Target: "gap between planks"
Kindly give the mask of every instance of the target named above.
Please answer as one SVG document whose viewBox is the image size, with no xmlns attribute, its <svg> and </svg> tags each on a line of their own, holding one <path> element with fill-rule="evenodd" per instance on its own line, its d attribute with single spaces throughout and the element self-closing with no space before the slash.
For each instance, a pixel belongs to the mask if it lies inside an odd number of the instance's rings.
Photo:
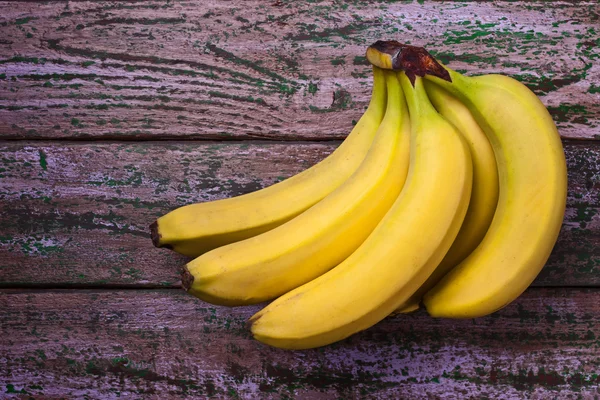
<svg viewBox="0 0 600 400">
<path fill-rule="evenodd" d="M 0 282 L 0 292 L 10 290 L 38 292 L 69 291 L 118 291 L 129 290 L 133 291 L 154 290 L 183 290 L 181 286 L 176 284 L 168 286 L 163 285 L 149 284 L 79 284 L 57 283 L 4 283 Z"/>
<path fill-rule="evenodd" d="M 340 139 L 330 138 L 301 140 L 290 138 L 278 138 L 276 139 L 258 138 L 206 139 L 179 137 L 170 137 L 162 139 L 152 138 L 111 138 L 103 137 L 98 139 L 92 138 L 79 139 L 73 138 L 10 138 L 4 139 L 0 138 L 0 146 L 28 142 L 35 145 L 50 145 L 57 144 L 66 145 L 105 144 L 109 145 L 111 144 L 134 143 L 154 144 L 158 145 L 167 143 L 171 144 L 176 143 L 193 143 L 200 144 L 221 143 L 234 144 L 238 143 L 253 144 L 273 144 L 284 143 L 292 145 L 297 144 L 332 144 L 341 143 L 345 138 Z M 584 139 L 580 140 L 566 139 L 562 139 L 566 143 L 580 143 L 600 143 L 600 140 Z"/>
<path fill-rule="evenodd" d="M 31 293 L 74 292 L 96 292 L 119 291 L 174 291 L 183 290 L 180 285 L 163 286 L 159 285 L 154 285 L 134 284 L 130 285 L 124 284 L 107 284 L 103 285 L 95 284 L 55 284 L 51 283 L 47 284 L 35 284 L 13 283 L 5 284 L 0 282 L 0 294 L 5 293 L 15 293 L 24 292 Z M 559 286 L 529 286 L 525 291 L 558 290 L 566 289 L 573 290 L 591 290 L 595 291 L 600 290 L 600 285 L 582 286 L 584 285 L 563 285 Z"/>
<path fill-rule="evenodd" d="M 273 139 L 263 138 L 259 139 L 250 137 L 246 138 L 238 137 L 234 138 L 212 139 L 205 139 L 184 137 L 146 138 L 112 138 L 102 137 L 100 138 L 27 138 L 0 138 L 0 146 L 17 143 L 30 142 L 35 145 L 70 144 L 76 145 L 89 144 L 103 144 L 136 143 L 155 144 L 159 145 L 165 143 L 201 143 L 205 144 L 216 143 L 221 143 L 234 144 L 238 143 L 259 144 L 264 143 L 273 144 L 284 143 L 292 145 L 295 144 L 325 144 L 329 143 L 333 144 L 343 142 L 345 138 L 338 139 L 332 138 L 300 140 L 296 138 L 281 138 Z M 596 139 L 586 138 L 567 138 L 561 137 L 562 143 L 568 145 L 593 145 L 600 144 L 600 137 Z"/>
</svg>

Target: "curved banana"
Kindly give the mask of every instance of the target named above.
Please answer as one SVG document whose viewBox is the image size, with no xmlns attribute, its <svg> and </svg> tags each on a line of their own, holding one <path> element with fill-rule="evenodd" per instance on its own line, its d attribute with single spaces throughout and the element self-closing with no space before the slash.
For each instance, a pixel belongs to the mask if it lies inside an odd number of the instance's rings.
<svg viewBox="0 0 600 400">
<path fill-rule="evenodd" d="M 495 212 L 498 199 L 498 174 L 495 157 L 490 143 L 485 134 L 479 126 L 466 106 L 455 97 L 439 86 L 428 81 L 424 81 L 425 87 L 430 100 L 438 112 L 456 127 L 465 139 L 469 147 L 473 162 L 473 184 L 470 202 L 463 224 L 452 246 L 440 264 L 427 280 L 411 298 L 396 311 L 402 313 L 410 312 L 419 308 L 419 304 L 424 294 L 442 279 L 444 275 L 469 255 L 479 244 L 485 235 L 490 225 Z"/>
<path fill-rule="evenodd" d="M 281 225 L 317 203 L 347 180 L 358 167 L 366 155 L 385 112 L 386 104 L 386 89 L 382 70 L 374 66 L 373 73 L 374 80 L 372 96 L 369 106 L 352 131 L 340 146 L 325 159 L 308 169 L 283 181 L 258 191 L 236 197 L 209 202 L 193 204 L 178 208 L 161 217 L 149 227 L 154 245 L 158 247 L 167 247 L 177 252 L 191 257 L 195 257 L 215 248 L 260 234 Z"/>
<path fill-rule="evenodd" d="M 564 154 L 560 138 L 550 115 L 540 100 L 523 84 L 506 76 L 492 75 L 466 77 L 447 68 L 452 82 L 428 75 L 429 80 L 443 87 L 464 102 L 488 137 L 495 153 L 499 174 L 499 202 L 491 225 L 479 246 L 461 263 L 447 274 L 424 298 L 424 305 L 433 317 L 470 318 L 487 315 L 509 304 L 527 288 L 539 273 L 549 256 L 559 233 L 565 210 L 567 187 L 567 174 Z"/>
<path fill-rule="evenodd" d="M 406 178 L 409 162 L 409 148 L 410 126 L 405 100 L 395 71 L 386 71 L 387 95 L 387 108 L 372 145 L 361 165 L 347 181 L 321 201 L 303 213 L 282 225 L 260 235 L 210 251 L 187 264 L 183 277 L 184 287 L 192 294 L 208 302 L 230 306 L 252 304 L 275 298 L 321 275 L 347 258 L 367 237 L 389 209 L 399 194 Z"/>
<path fill-rule="evenodd" d="M 255 339 L 273 346 L 294 349 L 312 348 L 335 342 L 371 326 L 384 318 L 413 294 L 439 263 L 450 247 L 463 221 L 469 202 L 472 180 L 472 163 L 467 145 L 453 126 L 436 112 L 427 98 L 421 78 L 416 77 L 414 88 L 403 73 L 400 79 L 408 102 L 411 121 L 410 163 L 408 177 L 402 192 L 384 218 L 360 247 L 342 263 L 325 274 L 282 296 L 251 317 L 251 329 Z"/>
</svg>

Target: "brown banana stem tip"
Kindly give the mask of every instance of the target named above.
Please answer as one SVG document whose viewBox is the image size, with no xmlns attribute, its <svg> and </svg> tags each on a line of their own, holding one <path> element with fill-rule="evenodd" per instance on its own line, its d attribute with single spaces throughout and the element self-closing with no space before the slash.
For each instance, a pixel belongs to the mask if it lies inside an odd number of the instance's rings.
<svg viewBox="0 0 600 400">
<path fill-rule="evenodd" d="M 153 223 L 149 226 L 151 237 L 152 242 L 155 247 L 161 247 L 160 242 L 161 235 L 159 234 L 158 229 L 158 224 L 156 220 L 154 223 Z"/>
<path fill-rule="evenodd" d="M 184 289 L 184 290 L 189 291 L 194 281 L 194 277 L 189 271 L 186 265 L 185 267 L 184 265 L 183 270 L 181 275 L 182 285 Z"/>
<path fill-rule="evenodd" d="M 163 248 L 172 249 L 172 246 L 168 244 L 162 244 L 161 245 L 160 240 L 162 237 L 158 230 L 158 224 L 156 220 L 154 223 L 153 223 L 149 226 L 151 237 L 152 242 L 155 247 L 159 248 Z"/>
<path fill-rule="evenodd" d="M 432 75 L 451 82 L 450 76 L 447 70 L 429 53 L 422 47 L 407 45 L 393 40 L 388 41 L 378 41 L 369 46 L 367 50 L 366 57 L 371 64 L 384 69 L 397 70 L 403 70 L 414 86 L 416 76 L 424 77 L 426 75 Z"/>
</svg>

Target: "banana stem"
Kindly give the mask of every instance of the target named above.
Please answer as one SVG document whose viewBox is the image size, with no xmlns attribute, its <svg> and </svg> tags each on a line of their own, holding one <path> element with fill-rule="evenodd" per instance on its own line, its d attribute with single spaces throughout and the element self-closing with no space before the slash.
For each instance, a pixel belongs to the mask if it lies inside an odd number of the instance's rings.
<svg viewBox="0 0 600 400">
<path fill-rule="evenodd" d="M 377 66 L 373 65 L 373 83 L 371 99 L 367 108 L 371 109 L 382 110 L 386 108 L 387 99 L 386 96 L 376 96 L 375 92 L 381 88 L 386 86 L 385 71 Z"/>
<path fill-rule="evenodd" d="M 428 81 L 432 82 L 446 90 L 464 102 L 468 100 L 464 94 L 465 86 L 469 86 L 468 78 L 466 78 L 455 71 L 445 66 L 443 66 L 449 75 L 451 79 L 451 81 L 444 80 L 436 76 L 431 76 L 429 75 L 425 77 Z"/>
<path fill-rule="evenodd" d="M 423 77 L 430 81 L 435 83 L 450 92 L 464 102 L 470 102 L 463 93 L 465 88 L 471 85 L 471 80 L 438 62 L 433 56 L 422 47 L 408 45 L 395 41 L 377 41 L 367 48 L 366 56 L 370 63 L 377 69 L 403 71 L 414 88 L 418 77 Z M 403 90 L 407 93 L 407 87 Z"/>
<path fill-rule="evenodd" d="M 410 118 L 415 130 L 418 121 L 427 120 L 433 120 L 432 115 L 437 113 L 430 101 L 426 93 L 423 80 L 420 76 L 415 76 L 412 81 L 405 72 L 401 72 L 400 79 L 401 85 L 404 91 L 409 111 L 411 115 L 423 115 L 423 119 Z"/>
<path fill-rule="evenodd" d="M 388 115 L 397 117 L 403 115 L 402 110 L 406 107 L 405 102 L 404 96 L 400 85 L 398 72 L 392 71 L 384 71 L 385 75 L 388 93 L 388 101 L 385 113 L 386 117 Z"/>
<path fill-rule="evenodd" d="M 396 41 L 377 41 L 367 49 L 366 56 L 370 63 L 382 69 L 401 70 L 405 72 L 413 86 L 417 76 L 423 77 L 426 75 L 431 75 L 452 83 L 451 74 L 429 53 L 422 47 L 412 46 L 400 43 Z"/>
</svg>

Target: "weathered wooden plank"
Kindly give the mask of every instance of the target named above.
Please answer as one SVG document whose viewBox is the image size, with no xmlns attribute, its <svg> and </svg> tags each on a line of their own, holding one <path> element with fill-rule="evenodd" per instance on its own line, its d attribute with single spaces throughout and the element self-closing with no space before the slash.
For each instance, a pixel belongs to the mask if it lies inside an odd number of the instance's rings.
<svg viewBox="0 0 600 400">
<path fill-rule="evenodd" d="M 0 290 L 0 355 L 0 388 L 4 396 L 28 394 L 38 397 L 106 398 L 146 396 L 175 397 L 184 396 L 242 398 L 296 398 L 300 399 L 361 398 L 381 399 L 400 398 L 490 398 L 505 399 L 592 398 L 598 394 L 600 370 L 597 354 L 600 350 L 600 292 L 596 289 L 538 289 L 530 290 L 506 308 L 488 317 L 471 320 L 432 319 L 424 313 L 390 317 L 368 330 L 329 347 L 305 351 L 286 351 L 262 345 L 251 338 L 245 322 L 259 307 L 236 308 L 212 307 L 179 290 L 131 291 L 48 291 Z"/>
<path fill-rule="evenodd" d="M 161 215 L 178 205 L 220 198 L 250 192 L 288 177 L 314 164 L 334 148 L 333 144 L 244 144 L 196 143 L 89 144 L 77 143 L 36 145 L 7 144 L 1 147 L 2 179 L 0 210 L 4 227 L 0 244 L 0 282 L 50 282 L 102 284 L 117 283 L 173 285 L 179 282 L 178 269 L 186 260 L 171 252 L 153 248 L 150 239 L 148 225 Z"/>
<path fill-rule="evenodd" d="M 363 1 L 341 2 L 246 1 L 242 3 L 209 0 L 169 1 L 150 0 L 141 2 L 90 1 L 70 2 L 0 2 L 0 136 L 7 138 L 87 138 L 91 137 L 124 138 L 196 137 L 201 138 L 340 139 L 346 135 L 366 105 L 370 90 L 370 72 L 363 56 L 367 45 L 378 39 L 394 39 L 425 46 L 448 65 L 471 74 L 498 72 L 513 75 L 530 86 L 550 108 L 564 138 L 596 138 L 600 133 L 600 44 L 598 33 L 600 7 L 597 1 L 565 2 L 530 1 L 492 2 L 438 2 L 400 1 L 392 4 Z"/>
<path fill-rule="evenodd" d="M 326 156 L 337 146 L 337 142 L 319 143 L 282 143 L 245 141 L 219 143 L 203 142 L 81 143 L 5 142 L 0 145 L 0 219 L 2 226 L 0 237 L 0 285 L 52 284 L 57 285 L 150 285 L 179 286 L 179 268 L 187 260 L 167 250 L 152 248 L 147 226 L 161 215 L 176 207 L 194 202 L 229 197 L 252 191 L 286 178 L 304 169 Z M 600 145 L 593 143 L 566 143 L 569 172 L 568 210 L 558 243 L 548 264 L 534 284 L 540 286 L 600 286 L 600 222 L 598 215 L 600 204 Z"/>
</svg>

